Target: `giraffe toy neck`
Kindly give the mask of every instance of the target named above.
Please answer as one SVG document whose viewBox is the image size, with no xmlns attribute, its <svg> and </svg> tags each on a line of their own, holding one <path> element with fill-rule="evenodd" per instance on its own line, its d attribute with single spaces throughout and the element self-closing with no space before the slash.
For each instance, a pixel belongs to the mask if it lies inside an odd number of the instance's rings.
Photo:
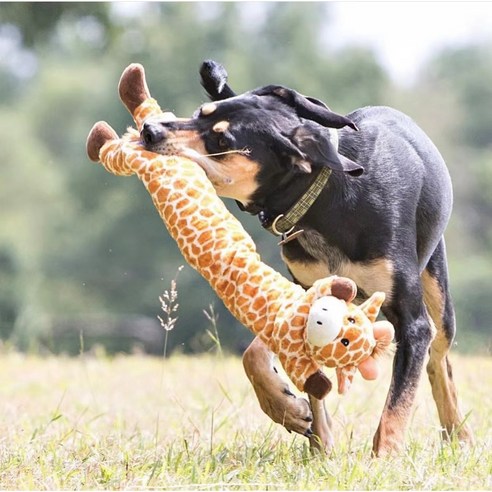
<svg viewBox="0 0 492 492">
<path fill-rule="evenodd" d="M 100 158 L 108 171 L 121 175 L 136 174 L 146 187 L 157 209 L 169 232 L 178 245 L 187 262 L 209 282 L 232 314 L 266 342 L 270 341 L 275 319 L 279 309 L 289 303 L 289 299 L 297 299 L 304 291 L 300 286 L 294 285 L 273 269 L 262 263 L 251 238 L 238 221 L 234 219 L 221 200 L 217 198 L 213 186 L 207 178 L 205 173 L 195 162 L 182 158 L 160 156 L 142 149 L 137 133 L 130 132 L 120 141 L 111 141 L 101 149 Z"/>
</svg>

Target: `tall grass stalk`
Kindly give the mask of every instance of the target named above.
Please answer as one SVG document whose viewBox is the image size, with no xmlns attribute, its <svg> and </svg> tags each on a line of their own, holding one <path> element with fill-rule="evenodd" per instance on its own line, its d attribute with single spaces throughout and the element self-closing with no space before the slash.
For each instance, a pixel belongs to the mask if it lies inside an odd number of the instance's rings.
<svg viewBox="0 0 492 492">
<path fill-rule="evenodd" d="M 207 329 L 207 333 L 214 344 L 216 348 L 219 355 L 223 356 L 222 348 L 218 331 L 218 314 L 215 312 L 213 304 L 210 304 L 208 311 L 204 309 L 203 312 L 211 324 L 211 329 Z"/>
<path fill-rule="evenodd" d="M 174 278 L 171 282 L 171 286 L 169 290 L 165 290 L 163 294 L 159 298 L 161 305 L 161 309 L 163 313 L 163 316 L 157 316 L 163 329 L 165 330 L 165 336 L 163 354 L 163 358 L 166 358 L 167 352 L 168 337 L 169 333 L 175 326 L 178 317 L 176 314 L 179 307 L 178 299 L 177 280 L 179 275 L 183 268 L 182 264 L 178 269 Z"/>
</svg>

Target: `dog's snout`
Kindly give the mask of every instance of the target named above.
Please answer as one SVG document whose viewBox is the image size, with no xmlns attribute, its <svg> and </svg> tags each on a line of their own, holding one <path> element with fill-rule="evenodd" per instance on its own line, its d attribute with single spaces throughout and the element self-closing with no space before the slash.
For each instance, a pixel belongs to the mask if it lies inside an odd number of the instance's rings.
<svg viewBox="0 0 492 492">
<path fill-rule="evenodd" d="M 163 125 L 152 123 L 144 123 L 141 133 L 142 141 L 147 145 L 153 145 L 158 143 L 165 139 L 166 131 Z"/>
</svg>

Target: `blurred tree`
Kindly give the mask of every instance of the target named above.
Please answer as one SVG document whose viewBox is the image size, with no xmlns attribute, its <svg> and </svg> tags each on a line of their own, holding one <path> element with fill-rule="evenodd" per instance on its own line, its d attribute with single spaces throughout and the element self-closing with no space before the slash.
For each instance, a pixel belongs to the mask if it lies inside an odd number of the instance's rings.
<svg viewBox="0 0 492 492">
<path fill-rule="evenodd" d="M 4 340 L 9 338 L 12 333 L 15 321 L 19 310 L 18 287 L 18 267 L 12 252 L 5 247 L 0 250 L 0 338 Z"/>
<path fill-rule="evenodd" d="M 472 148 L 490 147 L 492 143 L 492 137 L 490 129 L 492 128 L 492 113 L 485 101 L 492 101 L 492 87 L 490 83 L 492 76 L 492 61 L 491 46 L 487 44 L 447 48 L 429 64 L 426 75 L 430 83 L 448 86 L 456 95 L 466 114 L 466 118 L 460 124 L 460 139 L 466 145 Z"/>
<path fill-rule="evenodd" d="M 492 91 L 489 81 L 492 75 L 491 43 L 481 43 L 447 48 L 433 57 L 423 71 L 420 84 L 433 96 L 425 98 L 434 107 L 436 100 L 446 101 L 433 114 L 434 124 L 446 129 L 442 134 L 446 139 L 442 144 L 454 184 L 455 196 L 455 205 L 450 227 L 447 234 L 450 258 L 452 292 L 455 300 L 458 324 L 458 343 L 461 350 L 472 351 L 479 347 L 490 352 L 492 345 L 492 333 L 490 329 L 490 307 L 486 299 L 492 298 L 492 284 L 490 280 L 492 269 L 492 119 L 488 101 L 492 100 Z"/>
<path fill-rule="evenodd" d="M 47 44 L 54 41 L 53 36 L 60 24 L 63 20 L 69 18 L 76 21 L 86 18 L 90 15 L 95 18 L 108 29 L 111 27 L 109 3 L 95 3 L 89 6 L 85 3 L 77 2 L 6 2 L 1 5 L 2 20 L 2 24 L 13 24 L 19 28 L 22 36 L 23 44 L 27 47 L 37 50 Z"/>
<path fill-rule="evenodd" d="M 117 178 L 89 163 L 85 153 L 85 139 L 93 122 L 106 118 L 120 133 L 132 122 L 115 93 L 122 69 L 130 62 L 143 63 L 153 95 L 176 114 L 189 115 L 207 98 L 198 83 L 198 69 L 202 60 L 210 57 L 224 63 L 229 72 L 231 85 L 238 93 L 269 83 L 283 84 L 324 100 L 336 111 L 347 112 L 368 104 L 386 104 L 396 99 L 394 87 L 370 50 L 358 47 L 335 52 L 330 46 L 330 5 L 326 3 L 175 2 L 109 3 L 0 3 L 0 147 L 2 155 L 2 178 L 0 182 L 0 324 L 1 336 L 10 336 L 23 348 L 33 347 L 32 340 L 46 340 L 51 350 L 66 349 L 66 343 L 79 344 L 79 329 L 86 319 L 88 335 L 96 325 L 120 335 L 122 344 L 111 345 L 111 350 L 128 349 L 128 324 L 117 319 L 139 320 L 146 316 L 155 320 L 159 310 L 158 296 L 168 287 L 183 259 L 163 226 L 144 189 L 137 180 Z M 480 97 L 488 97 L 491 61 L 486 51 L 477 51 L 478 80 L 474 80 L 464 54 L 444 53 L 437 58 L 419 84 L 408 94 L 398 91 L 404 110 L 407 105 L 446 151 L 453 176 L 458 176 L 456 217 L 451 228 L 451 250 L 461 252 L 473 242 L 477 257 L 486 262 L 491 258 L 483 245 L 490 240 L 490 201 L 476 188 L 490 182 L 490 155 L 486 135 L 491 126 L 485 104 L 474 100 L 476 86 Z M 203 350 L 214 345 L 204 334 L 211 323 L 202 312 L 212 303 L 219 318 L 219 334 L 224 346 L 235 350 L 252 337 L 231 317 L 202 278 L 187 266 L 178 278 L 179 321 L 170 335 L 168 349 Z M 286 274 L 275 239 L 261 229 L 256 218 L 239 213 L 233 201 L 225 200 L 253 236 L 265 261 Z M 462 305 L 466 304 L 466 284 L 458 281 L 456 294 Z M 462 210 L 477 212 L 477 227 L 470 228 L 470 214 Z M 149 323 L 135 322 L 135 329 L 149 330 Z M 476 314 L 471 323 L 483 322 L 484 316 Z M 466 240 L 460 228 L 463 223 L 469 231 Z M 473 124 L 481 131 L 474 141 Z M 461 133 L 468 135 L 461 140 L 453 138 Z M 60 330 L 73 330 L 63 337 Z"/>
</svg>

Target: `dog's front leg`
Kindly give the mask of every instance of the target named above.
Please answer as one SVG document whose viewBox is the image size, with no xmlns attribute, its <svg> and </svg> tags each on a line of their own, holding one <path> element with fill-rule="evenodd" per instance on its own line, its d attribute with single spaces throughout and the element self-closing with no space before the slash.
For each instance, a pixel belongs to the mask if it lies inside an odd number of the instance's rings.
<svg viewBox="0 0 492 492">
<path fill-rule="evenodd" d="M 334 439 L 332 431 L 332 421 L 326 410 L 324 400 L 319 400 L 310 395 L 309 399 L 311 406 L 313 418 L 312 427 L 313 434 L 309 437 L 311 450 L 327 453 L 328 454 L 332 449 L 334 445 Z"/>
<path fill-rule="evenodd" d="M 404 443 L 404 434 L 410 418 L 425 359 L 434 333 L 427 310 L 424 304 L 422 287 L 417 271 L 413 275 L 408 270 L 405 275 L 395 275 L 399 280 L 394 287 L 391 302 L 384 312 L 387 318 L 395 327 L 395 336 L 397 347 L 393 364 L 392 380 L 387 398 L 380 422 L 373 441 L 373 451 L 375 455 L 381 456 L 400 451 Z"/>
<path fill-rule="evenodd" d="M 246 374 L 252 384 L 262 409 L 273 421 L 282 425 L 287 429 L 311 438 L 313 432 L 311 428 L 313 421 L 313 414 L 307 400 L 296 396 L 291 392 L 287 383 L 280 377 L 275 368 L 273 362 L 274 355 L 257 336 L 246 350 L 243 356 L 243 363 Z M 318 412 L 318 405 L 314 407 Z"/>
</svg>

